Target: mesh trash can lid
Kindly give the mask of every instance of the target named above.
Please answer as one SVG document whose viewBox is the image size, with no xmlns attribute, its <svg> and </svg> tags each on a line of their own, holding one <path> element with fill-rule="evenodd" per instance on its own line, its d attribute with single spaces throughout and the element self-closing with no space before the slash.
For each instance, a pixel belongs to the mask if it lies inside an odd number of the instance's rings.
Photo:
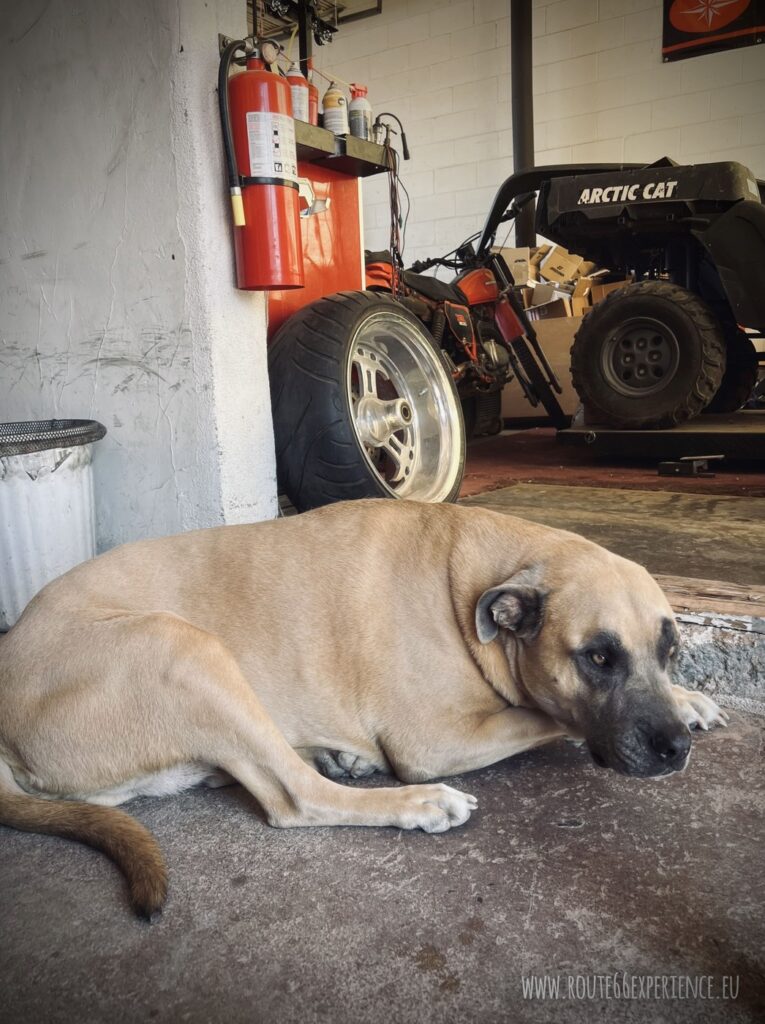
<svg viewBox="0 0 765 1024">
<path fill-rule="evenodd" d="M 0 457 L 23 454 L 62 447 L 70 447 L 84 445 L 101 439 L 106 433 L 106 429 L 101 423 L 91 420 L 60 419 L 59 420 L 29 421 L 0 423 Z"/>
</svg>

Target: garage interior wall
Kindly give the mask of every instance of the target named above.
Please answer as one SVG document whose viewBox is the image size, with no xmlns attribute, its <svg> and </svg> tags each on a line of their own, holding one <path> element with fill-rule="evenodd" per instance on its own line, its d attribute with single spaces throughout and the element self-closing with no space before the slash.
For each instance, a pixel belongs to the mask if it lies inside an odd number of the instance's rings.
<svg viewBox="0 0 765 1024">
<path fill-rule="evenodd" d="M 649 161 L 668 155 L 681 163 L 738 159 L 758 176 L 765 177 L 765 46 L 755 46 L 664 64 L 661 56 L 662 0 L 534 0 L 534 92 L 536 163 Z M 509 0 L 383 0 L 383 14 L 342 27 L 332 45 L 315 49 L 316 66 L 345 80 L 367 83 L 374 112 L 392 111 L 402 119 L 413 159 L 402 165 L 401 176 L 413 200 L 406 240 L 405 262 L 443 253 L 480 228 L 499 183 L 512 172 L 509 29 Z M 389 217 L 386 180 L 379 178 L 364 181 L 365 243 L 371 249 L 387 247 Z M 328 84 L 319 78 L 320 92 Z"/>
<path fill-rule="evenodd" d="M 251 521 L 276 514 L 276 486 L 265 352 L 266 313 L 263 295 L 236 292 L 217 110 L 217 34 L 246 33 L 245 0 L 134 0 L 130 4 L 34 0 L 26 4 L 3 2 L 3 52 L 0 57 L 2 206 L 0 233 L 0 419 L 96 418 L 109 429 L 106 438 L 95 446 L 94 465 L 99 550 L 127 540 L 227 522 Z"/>
</svg>

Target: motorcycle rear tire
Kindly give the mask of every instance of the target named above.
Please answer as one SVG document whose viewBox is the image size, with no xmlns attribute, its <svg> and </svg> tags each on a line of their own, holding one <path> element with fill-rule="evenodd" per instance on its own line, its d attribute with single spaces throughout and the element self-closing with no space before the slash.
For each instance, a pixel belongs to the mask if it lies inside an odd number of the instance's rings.
<svg viewBox="0 0 765 1024">
<path fill-rule="evenodd" d="M 342 292 L 314 302 L 291 317 L 278 331 L 268 353 L 279 487 L 300 512 L 341 500 L 378 497 L 405 498 L 434 502 L 457 500 L 464 471 L 465 431 L 460 405 L 448 362 L 419 319 L 391 297 L 378 292 Z"/>
</svg>

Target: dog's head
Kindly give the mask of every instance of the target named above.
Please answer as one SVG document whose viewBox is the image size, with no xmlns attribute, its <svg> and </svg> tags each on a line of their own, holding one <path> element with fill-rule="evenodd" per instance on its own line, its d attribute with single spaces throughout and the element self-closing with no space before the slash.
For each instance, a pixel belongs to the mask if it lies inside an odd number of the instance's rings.
<svg viewBox="0 0 765 1024">
<path fill-rule="evenodd" d="M 643 777 L 663 776 L 686 767 L 691 745 L 689 730 L 680 718 L 672 695 L 669 671 L 677 650 L 678 636 L 671 609 L 661 589 L 643 568 L 604 550 L 591 545 L 558 563 L 526 569 L 482 594 L 476 604 L 476 632 L 483 645 L 496 640 L 503 645 L 512 673 L 532 700 L 572 735 L 584 738 L 596 763 L 627 775 Z"/>
</svg>

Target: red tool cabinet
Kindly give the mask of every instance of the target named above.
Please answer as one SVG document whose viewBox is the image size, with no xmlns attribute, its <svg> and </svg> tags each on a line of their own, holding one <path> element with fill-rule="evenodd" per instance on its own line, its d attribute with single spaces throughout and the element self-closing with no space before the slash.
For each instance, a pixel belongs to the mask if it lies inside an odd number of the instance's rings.
<svg viewBox="0 0 765 1024">
<path fill-rule="evenodd" d="M 296 311 L 322 297 L 339 291 L 364 289 L 364 249 L 360 178 L 386 172 L 384 147 L 352 137 L 338 137 L 322 128 L 295 121 L 299 175 L 310 182 L 317 200 L 330 200 L 324 210 L 300 218 L 305 278 L 305 287 L 268 292 L 268 335 L 269 341 L 284 321 Z"/>
</svg>

